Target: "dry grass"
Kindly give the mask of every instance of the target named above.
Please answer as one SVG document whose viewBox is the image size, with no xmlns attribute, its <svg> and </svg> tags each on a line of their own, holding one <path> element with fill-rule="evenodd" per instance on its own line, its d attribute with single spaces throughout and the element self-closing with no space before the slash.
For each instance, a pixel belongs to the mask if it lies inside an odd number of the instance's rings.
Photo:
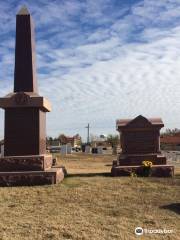
<svg viewBox="0 0 180 240">
<path fill-rule="evenodd" d="M 6 188 L 0 188 L 0 239 L 6 240 L 47 239 L 55 239 L 62 240 L 66 239 L 89 240 L 114 240 L 125 239 L 129 240 L 137 238 L 134 233 L 134 227 L 141 226 L 151 229 L 164 228 L 174 230 L 174 234 L 164 235 L 147 235 L 138 239 L 178 239 L 180 220 L 178 210 L 178 203 L 180 203 L 180 193 L 179 191 L 180 179 L 178 175 L 174 179 L 140 178 L 133 178 L 127 177 L 113 178 L 100 173 L 110 172 L 112 156 L 98 156 L 94 157 L 90 155 L 75 154 L 67 157 L 61 157 L 60 163 L 66 166 L 70 175 L 61 183 L 53 186 Z"/>
<path fill-rule="evenodd" d="M 116 156 L 108 155 L 85 154 L 80 153 L 75 153 L 70 156 L 68 155 L 60 155 L 62 156 L 57 155 L 58 159 L 58 164 L 64 165 L 68 170 L 68 174 L 89 173 L 105 173 L 105 172 L 109 173 L 111 169 L 112 161 L 114 159 L 116 159 Z"/>
</svg>

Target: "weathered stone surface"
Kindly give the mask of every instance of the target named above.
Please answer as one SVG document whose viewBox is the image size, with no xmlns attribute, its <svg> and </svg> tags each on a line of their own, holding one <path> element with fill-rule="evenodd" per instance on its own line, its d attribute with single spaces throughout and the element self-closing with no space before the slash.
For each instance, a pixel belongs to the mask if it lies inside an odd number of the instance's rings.
<svg viewBox="0 0 180 240">
<path fill-rule="evenodd" d="M 159 148 L 159 132 L 160 130 L 164 125 L 161 119 L 148 119 L 140 115 L 139 116 L 133 119 L 125 119 L 117 120 L 117 130 L 122 133 L 121 134 L 121 141 L 122 151 L 124 154 L 155 153 L 159 153 L 160 149 Z"/>
<path fill-rule="evenodd" d="M 167 177 L 171 177 L 174 176 L 174 166 L 166 165 L 166 157 L 161 154 L 160 147 L 160 140 L 159 138 L 160 134 L 160 130 L 164 125 L 160 118 L 148 119 L 140 115 L 134 119 L 127 119 L 117 120 L 117 130 L 120 132 L 121 140 L 122 153 L 118 155 L 117 161 L 113 161 L 111 172 L 111 176 L 129 176 L 135 174 L 138 176 Z M 143 161 L 148 161 L 152 162 L 152 168 L 145 168 L 142 164 Z"/>
<path fill-rule="evenodd" d="M 120 133 L 120 139 L 121 143 L 122 151 L 118 158 L 118 164 L 121 166 L 133 165 L 138 166 L 136 165 L 141 165 L 143 161 L 152 161 L 153 164 L 159 165 L 166 164 L 166 158 L 161 154 L 160 147 L 160 140 L 159 138 L 160 134 L 160 130 L 164 125 L 160 118 L 151 119 L 147 119 L 141 115 L 133 119 L 125 119 L 117 120 L 117 129 Z"/>
<path fill-rule="evenodd" d="M 40 155 L 28 156 L 12 156 L 8 157 L 0 158 L 0 172 L 11 171 L 40 171 L 50 169 L 52 165 L 52 155 L 48 154 L 44 155 Z"/>
<path fill-rule="evenodd" d="M 143 175 L 142 173 L 143 169 L 142 166 L 113 166 L 111 170 L 111 174 L 113 177 L 122 176 L 130 176 L 132 172 L 133 173 L 138 174 L 136 175 L 141 176 Z M 151 177 L 173 177 L 174 175 L 174 166 L 166 165 L 153 165 L 151 169 Z"/>
<path fill-rule="evenodd" d="M 173 177 L 174 175 L 174 166 L 163 165 L 159 167 L 157 166 L 156 165 L 153 169 L 152 167 L 152 175 L 150 176 L 161 177 Z"/>
<path fill-rule="evenodd" d="M 8 172 L 0 172 L 0 186 L 25 186 L 40 185 L 51 184 L 55 184 L 63 180 L 64 176 L 64 172 L 63 168 L 56 168 L 54 167 L 49 170 L 43 171 L 32 171 Z"/>
<path fill-rule="evenodd" d="M 166 164 L 166 157 L 162 155 L 152 154 L 123 154 L 119 156 L 118 162 L 120 166 L 124 166 L 131 165 L 129 166 L 136 165 L 141 165 L 143 161 L 150 161 L 154 164 L 152 165 L 162 165 Z"/>
<path fill-rule="evenodd" d="M 32 92 L 20 92 L 14 93 L 15 92 L 7 94 L 5 97 L 0 97 L 0 107 L 5 109 L 8 108 L 22 108 L 26 107 L 30 108 L 32 107 L 36 107 L 40 109 L 45 112 L 50 112 L 51 110 L 51 105 L 49 101 L 45 98 L 36 93 Z"/>
</svg>

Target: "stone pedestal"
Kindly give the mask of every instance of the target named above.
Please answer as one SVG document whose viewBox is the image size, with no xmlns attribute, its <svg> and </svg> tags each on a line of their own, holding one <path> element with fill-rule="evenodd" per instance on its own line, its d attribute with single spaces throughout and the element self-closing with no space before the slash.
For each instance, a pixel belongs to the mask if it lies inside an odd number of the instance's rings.
<svg viewBox="0 0 180 240">
<path fill-rule="evenodd" d="M 60 182 L 64 177 L 64 172 L 62 167 L 52 167 L 52 155 L 48 154 L 44 155 L 20 156 L 10 156 L 2 158 L 0 158 L 0 186 L 16 186 L 33 185 L 54 184 Z"/>
<path fill-rule="evenodd" d="M 50 169 L 52 166 L 52 155 L 48 154 L 44 155 L 40 155 L 22 156 L 8 156 L 1 158 L 0 159 L 0 172 L 11 171 L 44 171 Z"/>
<path fill-rule="evenodd" d="M 142 166 L 119 166 L 115 165 L 117 166 L 113 166 L 111 170 L 111 174 L 113 177 L 122 176 L 131 176 L 132 173 L 134 173 L 138 175 L 139 176 L 143 175 L 142 171 Z M 150 176 L 153 177 L 173 177 L 174 175 L 174 166 L 168 165 L 153 165 L 151 171 L 152 171 Z"/>
<path fill-rule="evenodd" d="M 44 171 L 18 171 L 12 172 L 14 171 L 8 172 L 0 172 L 0 186 L 29 186 L 38 185 L 51 184 L 55 184 L 63 180 L 64 176 L 63 168 L 51 168 L 51 169 Z"/>
</svg>

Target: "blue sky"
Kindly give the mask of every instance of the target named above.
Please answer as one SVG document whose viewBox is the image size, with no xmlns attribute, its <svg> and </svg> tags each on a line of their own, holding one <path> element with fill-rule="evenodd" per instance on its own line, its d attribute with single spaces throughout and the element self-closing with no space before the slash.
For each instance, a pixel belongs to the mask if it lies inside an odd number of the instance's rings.
<svg viewBox="0 0 180 240">
<path fill-rule="evenodd" d="M 22 5 L 26 5 L 31 13 L 35 22 L 36 42 L 37 77 L 40 94 L 49 99 L 52 104 L 52 112 L 47 114 L 47 135 L 56 137 L 61 133 L 72 135 L 78 133 L 85 137 L 86 133 L 85 127 L 89 121 L 91 128 L 91 134 L 102 134 L 115 133 L 115 121 L 119 118 L 133 118 L 140 114 L 149 117 L 162 117 L 166 128 L 180 127 L 180 0 L 98 0 L 65 0 L 51 1 L 47 0 L 15 1 L 8 0 L 4 1 L 0 0 L 0 97 L 12 91 L 13 86 L 15 32 L 15 16 Z M 3 110 L 0 110 L 0 137 L 3 138 L 4 119 Z"/>
</svg>

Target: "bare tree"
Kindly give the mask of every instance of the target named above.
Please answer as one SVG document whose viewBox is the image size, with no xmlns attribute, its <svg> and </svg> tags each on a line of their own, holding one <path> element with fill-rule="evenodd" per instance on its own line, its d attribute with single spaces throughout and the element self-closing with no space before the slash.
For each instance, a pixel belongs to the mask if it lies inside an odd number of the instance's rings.
<svg viewBox="0 0 180 240">
<path fill-rule="evenodd" d="M 180 136 L 180 129 L 176 128 L 172 129 L 166 129 L 166 131 L 165 132 L 160 135 L 162 136 Z"/>
<path fill-rule="evenodd" d="M 115 154 L 116 156 L 117 152 L 117 145 L 119 144 L 120 138 L 119 140 L 119 135 L 114 134 L 116 135 L 110 134 L 109 134 L 107 138 L 107 141 L 111 146 L 113 150 L 113 154 Z"/>
</svg>

